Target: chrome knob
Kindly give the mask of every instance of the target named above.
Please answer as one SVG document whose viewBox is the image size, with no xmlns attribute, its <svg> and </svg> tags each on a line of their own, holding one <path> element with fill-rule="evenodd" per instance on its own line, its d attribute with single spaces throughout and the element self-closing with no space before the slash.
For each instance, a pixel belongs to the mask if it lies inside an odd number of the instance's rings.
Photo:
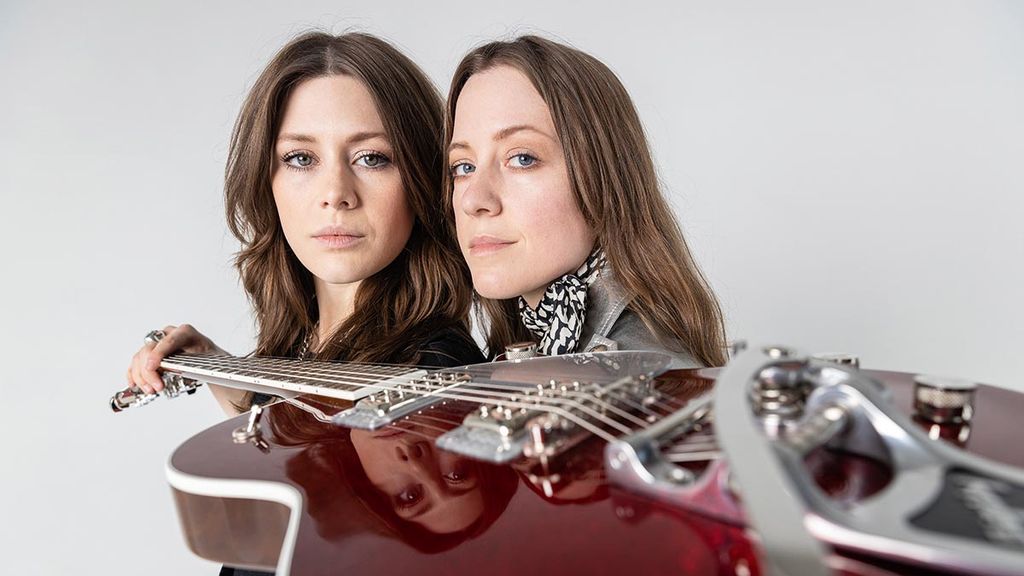
<svg viewBox="0 0 1024 576">
<path fill-rule="evenodd" d="M 802 370 L 805 364 L 798 360 L 790 360 L 774 364 L 761 370 L 756 377 L 750 392 L 750 398 L 758 415 L 772 419 L 790 419 L 797 418 L 802 414 L 803 406 L 809 392 L 807 385 L 803 378 Z"/>
<path fill-rule="evenodd" d="M 506 360 L 512 361 L 532 358 L 537 356 L 537 344 L 534 342 L 520 342 L 505 346 L 505 354 Z"/>
<path fill-rule="evenodd" d="M 928 421 L 940 424 L 969 422 L 973 415 L 973 405 L 976 383 L 963 379 L 923 375 L 916 375 L 914 379 L 914 406 L 916 415 Z"/>
</svg>

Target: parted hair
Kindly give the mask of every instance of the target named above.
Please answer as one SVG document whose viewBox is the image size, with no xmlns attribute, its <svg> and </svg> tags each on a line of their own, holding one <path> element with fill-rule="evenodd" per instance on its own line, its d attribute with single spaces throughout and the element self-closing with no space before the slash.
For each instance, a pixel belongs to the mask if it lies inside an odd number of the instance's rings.
<svg viewBox="0 0 1024 576">
<path fill-rule="evenodd" d="M 662 193 L 644 129 L 630 97 L 618 77 L 603 63 L 580 50 L 540 37 L 528 35 L 509 41 L 493 41 L 470 51 L 460 62 L 452 80 L 447 103 L 444 150 L 451 144 L 456 108 L 461 91 L 471 76 L 500 65 L 511 66 L 525 74 L 547 104 L 565 157 L 568 174 L 578 207 L 595 233 L 619 282 L 632 298 L 629 306 L 666 348 L 688 352 L 705 365 L 716 366 L 725 363 L 725 341 L 723 317 L 717 299 L 693 258 L 671 208 Z M 521 323 L 515 299 L 495 300 L 477 297 L 482 322 L 488 326 L 487 345 L 491 355 L 502 352 L 506 344 L 536 339 Z M 445 171 L 446 216 L 453 218 L 451 173 Z"/>
<path fill-rule="evenodd" d="M 471 278 L 457 247 L 453 225 L 440 211 L 444 161 L 439 139 L 443 124 L 443 99 L 422 70 L 389 43 L 363 32 L 334 35 L 309 31 L 286 44 L 263 70 L 245 99 L 231 137 L 225 176 L 225 204 L 229 228 L 242 245 L 234 260 L 244 288 L 254 309 L 258 335 L 255 354 L 281 356 L 294 354 L 319 317 L 312 275 L 299 261 L 287 243 L 279 219 L 271 187 L 275 142 L 291 90 L 307 79 L 331 75 L 346 75 L 361 81 L 372 95 L 386 131 L 415 222 L 409 241 L 398 257 L 381 271 L 362 282 L 356 296 L 355 311 L 335 332 L 317 354 L 319 358 L 366 362 L 416 363 L 424 340 L 432 333 L 451 325 L 467 331 L 471 294 Z"/>
</svg>

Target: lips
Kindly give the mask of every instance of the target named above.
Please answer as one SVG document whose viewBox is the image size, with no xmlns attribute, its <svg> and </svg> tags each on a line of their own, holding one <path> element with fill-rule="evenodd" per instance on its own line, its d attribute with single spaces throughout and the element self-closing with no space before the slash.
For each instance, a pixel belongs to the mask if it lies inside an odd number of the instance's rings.
<svg viewBox="0 0 1024 576">
<path fill-rule="evenodd" d="M 469 244 L 469 248 L 470 254 L 477 256 L 481 256 L 498 252 L 512 245 L 515 241 L 487 235 L 477 235 L 472 238 Z"/>
<path fill-rule="evenodd" d="M 353 229 L 342 226 L 333 225 L 322 228 L 313 234 L 313 238 L 328 248 L 345 248 L 358 243 L 364 238 L 363 234 Z"/>
</svg>

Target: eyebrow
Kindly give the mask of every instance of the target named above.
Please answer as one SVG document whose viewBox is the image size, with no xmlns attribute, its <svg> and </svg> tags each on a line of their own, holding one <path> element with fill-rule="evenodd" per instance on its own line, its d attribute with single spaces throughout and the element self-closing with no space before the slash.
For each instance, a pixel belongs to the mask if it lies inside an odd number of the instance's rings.
<svg viewBox="0 0 1024 576">
<path fill-rule="evenodd" d="M 529 124 L 520 124 L 509 126 L 502 129 L 495 133 L 492 140 L 498 142 L 507 138 L 516 133 L 523 131 L 531 131 L 548 138 L 554 140 L 553 136 Z M 461 141 L 451 143 L 448 149 L 449 153 L 456 149 L 469 149 L 470 147 L 467 142 Z"/>
<path fill-rule="evenodd" d="M 348 143 L 356 143 L 377 138 L 388 139 L 386 133 L 382 131 L 360 131 L 350 136 L 346 141 Z M 277 137 L 277 142 L 288 141 L 311 143 L 317 142 L 317 139 L 312 135 L 297 133 L 282 133 Z"/>
</svg>

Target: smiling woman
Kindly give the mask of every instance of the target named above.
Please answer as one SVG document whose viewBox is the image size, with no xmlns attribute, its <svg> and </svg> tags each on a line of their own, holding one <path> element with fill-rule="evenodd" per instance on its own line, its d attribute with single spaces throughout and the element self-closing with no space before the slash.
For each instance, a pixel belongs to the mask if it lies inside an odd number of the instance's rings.
<svg viewBox="0 0 1024 576">
<path fill-rule="evenodd" d="M 308 33 L 287 44 L 270 62 L 249 93 L 234 128 L 226 171 L 225 200 L 229 227 L 242 245 L 235 262 L 255 312 L 258 329 L 257 355 L 315 357 L 319 359 L 446 366 L 474 363 L 483 360 L 468 331 L 469 274 L 457 250 L 453 230 L 439 210 L 443 167 L 438 138 L 442 124 L 442 100 L 433 85 L 413 62 L 382 40 L 369 35 Z M 226 353 L 189 325 L 167 326 L 161 342 L 147 344 L 133 357 L 128 380 L 148 392 L 163 388 L 157 369 L 162 358 L 177 351 Z M 217 400 L 229 415 L 247 408 L 255 398 L 238 390 L 210 386 Z"/>
</svg>

